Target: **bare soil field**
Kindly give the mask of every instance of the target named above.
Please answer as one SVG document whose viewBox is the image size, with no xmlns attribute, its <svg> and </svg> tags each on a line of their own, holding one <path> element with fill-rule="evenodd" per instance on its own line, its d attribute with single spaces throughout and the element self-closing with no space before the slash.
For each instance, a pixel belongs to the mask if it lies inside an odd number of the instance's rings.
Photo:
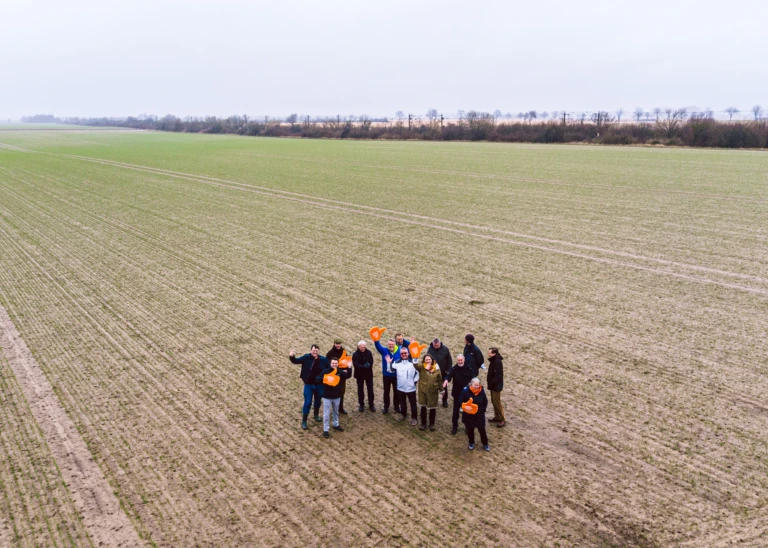
<svg viewBox="0 0 768 548">
<path fill-rule="evenodd" d="M 137 132 L 0 132 L 0 303 L 93 458 L 140 543 L 157 546 L 667 546 L 762 546 L 768 540 L 768 154 L 744 151 L 454 143 L 309 141 Z M 504 401 L 510 421 L 506 429 L 489 428 L 491 452 L 467 451 L 465 435 L 450 436 L 450 409 L 438 408 L 437 432 L 422 432 L 381 413 L 357 412 L 354 383 L 347 388 L 345 431 L 325 440 L 318 422 L 300 430 L 301 381 L 287 354 L 318 342 L 324 354 L 338 335 L 350 351 L 374 324 L 426 341 L 439 335 L 456 355 L 466 332 L 473 332 L 482 350 L 497 345 L 505 359 Z M 63 480 L 59 459 L 10 363 L 12 352 L 4 342 L 0 374 L 0 545 L 90 545 L 97 537 L 77 506 L 78 486 Z M 376 374 L 376 403 L 381 408 L 381 378 Z"/>
</svg>

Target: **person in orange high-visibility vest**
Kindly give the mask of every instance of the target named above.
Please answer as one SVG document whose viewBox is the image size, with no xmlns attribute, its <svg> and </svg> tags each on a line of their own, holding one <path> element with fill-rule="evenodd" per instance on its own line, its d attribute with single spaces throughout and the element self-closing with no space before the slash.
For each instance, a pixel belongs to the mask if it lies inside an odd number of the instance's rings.
<svg viewBox="0 0 768 548">
<path fill-rule="evenodd" d="M 488 399 L 479 379 L 476 377 L 470 380 L 469 385 L 465 387 L 461 394 L 460 398 L 462 413 L 462 421 L 466 427 L 468 439 L 468 450 L 473 450 L 475 446 L 475 438 L 474 431 L 476 427 L 480 434 L 482 444 L 485 451 L 490 451 L 486 428 L 486 424 L 485 415 L 488 403 Z"/>
</svg>

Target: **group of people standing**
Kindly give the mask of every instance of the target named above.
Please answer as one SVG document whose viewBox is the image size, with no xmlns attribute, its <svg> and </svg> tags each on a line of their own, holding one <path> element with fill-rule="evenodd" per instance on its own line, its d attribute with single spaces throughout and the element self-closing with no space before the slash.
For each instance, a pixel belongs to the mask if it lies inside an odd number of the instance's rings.
<svg viewBox="0 0 768 548">
<path fill-rule="evenodd" d="M 437 337 L 428 346 L 409 341 L 400 332 L 382 344 L 381 337 L 386 328 L 373 327 L 369 332 L 376 350 L 381 356 L 383 388 L 383 414 L 388 414 L 391 406 L 398 415 L 396 421 L 405 421 L 410 407 L 410 425 L 434 431 L 436 414 L 441 398 L 443 407 L 448 408 L 448 385 L 451 384 L 451 396 L 453 401 L 451 434 L 457 434 L 460 412 L 468 438 L 470 451 L 475 448 L 475 429 L 479 432 L 481 444 L 486 451 L 490 450 L 486 427 L 486 413 L 488 398 L 479 378 L 480 371 L 486 369 L 484 356 L 471 333 L 465 336 L 463 352 L 457 356 L 454 364 L 449 348 Z M 375 412 L 373 381 L 374 358 L 365 341 L 361 339 L 351 357 L 347 356 L 341 339 L 336 338 L 332 349 L 321 357 L 318 345 L 312 345 L 309 353 L 299 357 L 291 350 L 290 362 L 301 365 L 300 376 L 304 383 L 304 405 L 302 411 L 302 429 L 308 429 L 308 418 L 314 402 L 314 420 L 323 422 L 323 436 L 329 439 L 331 426 L 335 431 L 343 432 L 338 416 L 347 414 L 344 405 L 346 381 L 354 375 L 357 385 L 359 412 L 365 412 L 365 397 L 367 392 L 368 410 Z M 496 347 L 489 348 L 486 381 L 495 415 L 490 421 L 500 428 L 507 425 L 500 394 L 503 389 L 503 359 Z M 324 410 L 322 420 L 319 415 L 321 404 Z M 416 407 L 420 407 L 420 422 Z"/>
</svg>

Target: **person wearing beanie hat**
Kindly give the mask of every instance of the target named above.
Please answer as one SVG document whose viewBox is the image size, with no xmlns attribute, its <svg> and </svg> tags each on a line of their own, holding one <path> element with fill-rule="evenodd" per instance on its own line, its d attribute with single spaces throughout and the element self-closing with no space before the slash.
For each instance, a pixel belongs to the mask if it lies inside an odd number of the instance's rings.
<svg viewBox="0 0 768 548">
<path fill-rule="evenodd" d="M 463 352 L 465 359 L 466 365 L 472 370 L 475 377 L 479 374 L 480 369 L 485 369 L 484 362 L 484 357 L 479 347 L 474 343 L 475 337 L 471 334 L 467 334 L 465 337 L 465 346 Z"/>
<path fill-rule="evenodd" d="M 333 347 L 327 352 L 326 357 L 329 361 L 332 359 L 340 359 L 345 351 L 342 339 L 337 337 L 334 341 Z M 346 388 L 346 378 L 342 377 L 340 384 L 340 391 L 339 414 L 346 415 L 348 414 L 344 407 L 344 396 Z"/>
</svg>

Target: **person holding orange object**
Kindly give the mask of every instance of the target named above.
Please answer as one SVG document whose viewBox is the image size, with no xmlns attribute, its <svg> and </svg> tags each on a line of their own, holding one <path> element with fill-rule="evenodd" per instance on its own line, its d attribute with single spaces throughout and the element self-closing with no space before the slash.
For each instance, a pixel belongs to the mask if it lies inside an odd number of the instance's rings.
<svg viewBox="0 0 768 548">
<path fill-rule="evenodd" d="M 396 343 L 394 339 L 389 339 L 386 346 L 382 345 L 380 341 L 382 335 L 388 328 L 373 327 L 369 333 L 374 343 L 377 350 L 381 356 L 382 360 L 383 392 L 383 405 L 382 414 L 388 414 L 390 405 L 390 393 L 393 393 L 395 401 L 395 411 L 399 411 L 399 402 L 397 398 L 397 373 L 389 367 L 387 361 L 387 357 L 394 361 L 399 358 L 399 352 Z"/>
<path fill-rule="evenodd" d="M 394 362 L 391 357 L 387 357 L 387 361 L 390 368 L 396 372 L 397 378 L 396 405 L 399 401 L 399 410 L 402 415 L 395 419 L 399 421 L 406 420 L 408 403 L 410 404 L 411 412 L 411 426 L 417 426 L 416 396 L 417 384 L 419 380 L 419 374 L 413 364 L 418 362 L 418 358 L 410 359 L 408 349 L 403 346 L 400 349 L 400 358 Z"/>
<path fill-rule="evenodd" d="M 343 342 L 341 338 L 335 338 L 333 346 L 326 354 L 326 357 L 329 361 L 335 358 L 339 360 L 347 354 L 343 346 Z M 340 415 L 345 415 L 349 414 L 344 410 L 344 397 L 346 389 L 346 379 L 341 379 L 341 392 L 339 410 Z M 343 369 L 343 364 L 340 363 Z"/>
<path fill-rule="evenodd" d="M 452 386 L 451 395 L 453 400 L 452 419 L 452 427 L 451 434 L 454 435 L 458 432 L 458 424 L 460 408 L 460 397 L 464 389 L 469 383 L 474 376 L 473 372 L 465 363 L 465 359 L 463 355 L 459 354 L 456 359 L 457 363 L 452 367 L 444 378 L 443 387 L 447 388 L 448 383 L 453 382 Z"/>
<path fill-rule="evenodd" d="M 468 386 L 464 388 L 460 397 L 462 413 L 462 421 L 466 427 L 468 439 L 468 450 L 473 450 L 475 446 L 475 436 L 474 432 L 477 427 L 480 434 L 481 442 L 485 451 L 490 451 L 486 428 L 485 415 L 488 403 L 488 399 L 479 379 L 475 376 L 470 382 Z"/>
<path fill-rule="evenodd" d="M 339 368 L 339 360 L 334 358 L 330 362 L 329 366 L 321 372 L 317 380 L 321 381 L 323 385 L 323 436 L 327 438 L 331 437 L 329 432 L 331 420 L 333 424 L 333 429 L 339 432 L 344 431 L 339 422 L 339 409 L 341 393 L 342 379 L 346 379 L 350 377 L 351 373 L 351 368 Z"/>
</svg>

